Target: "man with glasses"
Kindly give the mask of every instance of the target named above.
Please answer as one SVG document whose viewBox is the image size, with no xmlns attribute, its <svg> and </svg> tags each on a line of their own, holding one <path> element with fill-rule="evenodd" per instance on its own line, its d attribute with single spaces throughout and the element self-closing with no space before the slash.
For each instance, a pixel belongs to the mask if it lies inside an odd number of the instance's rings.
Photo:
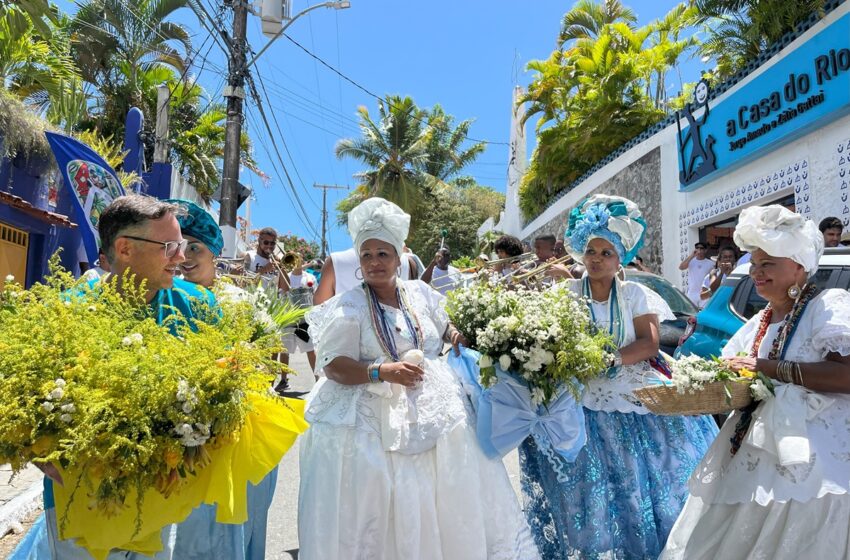
<svg viewBox="0 0 850 560">
<path fill-rule="evenodd" d="M 187 242 L 182 236 L 177 216 L 185 214 L 185 210 L 176 205 L 162 202 L 154 198 L 137 195 L 127 195 L 115 199 L 102 213 L 98 226 L 103 251 L 120 288 L 125 279 L 140 287 L 144 281 L 145 298 L 158 322 L 162 323 L 166 318 L 176 313 L 192 327 L 198 311 L 217 309 L 213 293 L 197 285 L 175 277 L 184 258 Z M 60 540 L 59 535 L 51 480 L 45 479 L 44 499 L 47 539 L 52 557 L 66 560 L 91 559 L 90 555 L 71 540 Z M 180 530 L 180 526 L 167 526 L 162 531 L 164 550 L 153 557 L 157 559 L 171 559 L 175 539 Z M 107 558 L 149 558 L 140 554 L 114 550 Z M 109 276 L 89 282 L 93 288 L 101 281 L 109 281 Z M 50 469 L 46 467 L 45 472 L 55 475 Z M 212 312 L 205 317 L 218 317 Z M 177 327 L 172 323 L 172 331 Z"/>
<path fill-rule="evenodd" d="M 264 286 L 270 290 L 277 290 L 288 291 L 289 287 L 285 279 L 280 273 L 278 265 L 272 260 L 278 239 L 278 235 L 275 229 L 270 227 L 266 227 L 260 230 L 256 249 L 247 251 L 244 258 L 244 269 L 249 272 L 260 275 Z"/>
<path fill-rule="evenodd" d="M 688 271 L 688 277 L 687 296 L 696 306 L 700 307 L 701 294 L 703 283 L 705 278 L 714 267 L 714 262 L 710 259 L 706 257 L 707 246 L 701 242 L 696 242 L 694 252 L 679 264 L 679 270 Z"/>
</svg>

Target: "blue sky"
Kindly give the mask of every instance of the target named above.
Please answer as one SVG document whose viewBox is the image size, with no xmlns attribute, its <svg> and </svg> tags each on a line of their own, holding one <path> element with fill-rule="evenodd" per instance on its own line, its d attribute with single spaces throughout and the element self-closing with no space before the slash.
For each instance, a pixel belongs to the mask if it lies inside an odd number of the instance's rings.
<svg viewBox="0 0 850 560">
<path fill-rule="evenodd" d="M 428 107 L 438 103 L 458 120 L 475 119 L 469 136 L 493 142 L 468 172 L 481 183 L 505 191 L 511 96 L 514 84 L 527 85 L 533 76 L 524 69 L 529 60 L 546 58 L 554 47 L 561 17 L 572 5 L 572 1 L 534 0 L 520 2 L 468 0 L 413 2 L 406 0 L 351 0 L 349 10 L 318 9 L 295 21 L 286 34 L 370 92 L 380 95 L 395 93 L 412 96 L 418 105 Z M 259 74 L 272 102 L 265 109 L 283 159 L 307 214 L 306 220 L 296 212 L 278 158 L 253 102 L 248 102 L 247 131 L 254 142 L 255 156 L 261 169 L 272 177 L 267 187 L 249 171 L 243 171 L 241 181 L 255 188 L 255 199 L 250 206 L 252 227 L 270 226 L 317 240 L 321 221 L 321 192 L 311 186 L 315 183 L 357 186 L 353 174 L 362 169 L 355 160 L 337 160 L 332 149 L 339 138 L 358 136 L 356 109 L 361 104 L 376 114 L 376 99 L 322 65 L 283 36 L 258 61 L 254 75 Z M 207 39 L 207 33 L 188 12 L 179 18 L 193 33 L 193 43 L 206 63 L 198 73 L 199 81 L 209 94 L 220 97 L 226 63 L 220 48 Z M 636 12 L 642 25 L 663 15 L 677 3 L 672 0 L 641 0 L 624 2 Z M 352 245 L 346 231 L 336 226 L 335 204 L 346 191 L 328 192 L 330 250 L 339 250 Z M 259 17 L 249 16 L 249 43 L 256 52 L 268 41 L 260 32 Z M 293 15 L 313 3 L 295 0 L 292 10 Z M 209 10 L 221 5 L 220 0 L 202 0 Z M 679 84 L 670 77 L 671 95 L 679 92 Z M 534 123 L 528 123 L 531 156 Z M 277 132 L 278 124 L 290 153 L 286 152 Z M 59 0 L 64 10 L 74 11 L 68 0 Z"/>
</svg>

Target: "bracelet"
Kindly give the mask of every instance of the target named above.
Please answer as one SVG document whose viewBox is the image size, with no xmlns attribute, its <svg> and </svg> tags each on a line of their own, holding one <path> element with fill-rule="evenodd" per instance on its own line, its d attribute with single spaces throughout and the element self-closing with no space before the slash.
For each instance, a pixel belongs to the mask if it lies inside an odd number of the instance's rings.
<svg viewBox="0 0 850 560">
<path fill-rule="evenodd" d="M 375 361 L 369 365 L 367 371 L 370 384 L 371 383 L 377 383 L 381 382 L 380 375 L 380 366 L 383 361 Z"/>
<path fill-rule="evenodd" d="M 801 386 L 803 386 L 803 377 L 801 367 L 799 362 L 793 362 L 795 367 L 795 371 L 797 379 L 797 384 Z"/>
</svg>

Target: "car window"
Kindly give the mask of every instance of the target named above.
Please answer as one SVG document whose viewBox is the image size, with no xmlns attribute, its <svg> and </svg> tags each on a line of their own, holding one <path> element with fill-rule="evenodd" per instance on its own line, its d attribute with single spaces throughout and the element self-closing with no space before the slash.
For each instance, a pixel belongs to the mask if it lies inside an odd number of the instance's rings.
<svg viewBox="0 0 850 560">
<path fill-rule="evenodd" d="M 735 309 L 743 318 L 748 319 L 766 307 L 767 303 L 765 299 L 758 295 L 750 277 L 745 277 L 741 282 L 738 290 L 747 290 L 747 295 L 746 299 L 733 297 L 733 302 L 736 302 Z M 811 280 L 822 289 L 829 287 L 829 280 L 835 268 L 820 268 Z"/>
<path fill-rule="evenodd" d="M 652 290 L 662 297 L 670 307 L 674 314 L 683 314 L 694 315 L 698 311 L 690 300 L 663 278 L 656 276 L 640 274 L 628 274 L 627 279 L 641 284 Z"/>
</svg>

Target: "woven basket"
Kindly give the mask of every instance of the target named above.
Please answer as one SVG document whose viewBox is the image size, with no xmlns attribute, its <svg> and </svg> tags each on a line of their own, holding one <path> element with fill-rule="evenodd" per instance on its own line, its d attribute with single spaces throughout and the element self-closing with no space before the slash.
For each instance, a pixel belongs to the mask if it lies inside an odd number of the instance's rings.
<svg viewBox="0 0 850 560">
<path fill-rule="evenodd" d="M 635 395 L 648 410 L 657 415 L 691 415 L 724 414 L 747 406 L 753 401 L 748 384 L 729 381 L 719 381 L 705 384 L 702 390 L 691 392 L 679 393 L 675 387 L 667 385 L 646 386 L 632 391 Z M 731 395 L 730 400 L 726 392 L 727 386 Z"/>
</svg>

